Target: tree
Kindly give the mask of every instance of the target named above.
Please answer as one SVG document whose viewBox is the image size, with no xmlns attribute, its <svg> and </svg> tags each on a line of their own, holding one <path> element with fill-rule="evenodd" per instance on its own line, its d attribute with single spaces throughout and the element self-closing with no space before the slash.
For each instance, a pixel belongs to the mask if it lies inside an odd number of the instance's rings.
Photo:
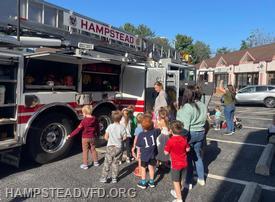
<svg viewBox="0 0 275 202">
<path fill-rule="evenodd" d="M 272 34 L 263 32 L 261 30 L 257 29 L 253 31 L 252 31 L 248 37 L 247 38 L 247 39 L 242 41 L 241 45 L 241 49 L 254 47 L 263 45 L 275 42 L 275 38 Z"/>
<path fill-rule="evenodd" d="M 122 29 L 132 34 L 136 35 L 137 34 L 137 30 L 135 26 L 133 24 L 129 23 L 125 23 L 124 25 L 119 28 Z"/>
<path fill-rule="evenodd" d="M 225 54 L 231 52 L 231 50 L 230 49 L 226 47 L 221 47 L 223 48 L 218 48 L 216 51 L 216 55 L 223 54 Z"/>
<path fill-rule="evenodd" d="M 205 59 L 211 58 L 210 57 L 211 51 L 209 45 L 208 45 L 201 41 L 196 41 L 195 44 L 192 45 L 192 50 L 191 48 L 192 52 L 191 54 L 192 58 L 192 63 L 195 64 L 199 63 Z"/>
<path fill-rule="evenodd" d="M 119 28 L 122 29 L 128 32 L 133 34 L 134 35 L 139 35 L 140 37 L 151 38 L 155 37 L 155 33 L 147 26 L 143 24 L 137 26 L 137 27 L 130 23 L 126 23 Z"/>
<path fill-rule="evenodd" d="M 171 47 L 170 43 L 168 39 L 164 37 L 156 37 L 152 39 L 153 42 L 160 45 L 161 46 L 163 46 L 165 48 L 170 48 Z"/>
<path fill-rule="evenodd" d="M 250 44 L 245 40 L 243 40 L 242 39 L 241 44 L 240 50 L 242 50 L 250 48 Z"/>
<path fill-rule="evenodd" d="M 192 45 L 193 41 L 192 37 L 186 36 L 188 35 L 177 34 L 175 38 L 175 46 L 176 50 L 186 52 L 190 54 L 191 54 Z"/>
<path fill-rule="evenodd" d="M 138 35 L 142 37 L 148 38 L 152 38 L 155 37 L 155 33 L 147 26 L 143 24 L 139 25 L 138 25 L 137 29 L 136 27 L 137 35 Z"/>
</svg>

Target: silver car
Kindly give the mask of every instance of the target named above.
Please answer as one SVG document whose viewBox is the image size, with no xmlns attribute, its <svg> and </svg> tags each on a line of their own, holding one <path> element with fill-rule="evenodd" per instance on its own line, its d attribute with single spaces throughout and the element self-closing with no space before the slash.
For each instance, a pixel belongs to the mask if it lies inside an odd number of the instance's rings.
<svg viewBox="0 0 275 202">
<path fill-rule="evenodd" d="M 250 85 L 239 90 L 236 95 L 236 103 L 239 104 L 264 104 L 266 107 L 271 108 L 275 107 L 275 86 L 273 85 Z"/>
</svg>

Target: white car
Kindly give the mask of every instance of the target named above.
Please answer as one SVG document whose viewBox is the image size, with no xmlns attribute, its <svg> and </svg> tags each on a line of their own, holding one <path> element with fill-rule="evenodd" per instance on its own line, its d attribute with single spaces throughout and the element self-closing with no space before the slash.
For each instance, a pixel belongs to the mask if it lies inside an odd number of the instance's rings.
<svg viewBox="0 0 275 202">
<path fill-rule="evenodd" d="M 236 103 L 239 104 L 263 104 L 267 107 L 270 108 L 274 108 L 275 106 L 275 86 L 273 85 L 250 85 L 239 90 L 236 95 Z"/>
</svg>

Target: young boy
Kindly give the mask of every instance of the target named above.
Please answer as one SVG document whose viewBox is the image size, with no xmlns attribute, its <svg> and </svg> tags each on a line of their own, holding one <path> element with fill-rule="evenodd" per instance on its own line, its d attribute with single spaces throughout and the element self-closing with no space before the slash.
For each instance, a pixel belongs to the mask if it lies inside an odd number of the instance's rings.
<svg viewBox="0 0 275 202">
<path fill-rule="evenodd" d="M 158 129 L 154 129 L 153 125 L 152 116 L 148 115 L 144 115 L 142 122 L 142 126 L 143 130 L 138 136 L 137 140 L 136 145 L 138 149 L 138 158 L 140 158 L 141 162 L 141 180 L 138 182 L 137 186 L 143 189 L 146 189 L 148 184 L 151 188 L 155 187 L 154 178 L 156 162 L 157 148 L 156 142 L 157 138 L 160 134 L 160 130 Z M 147 184 L 146 177 L 146 170 L 147 166 L 149 170 L 149 176 L 150 178 L 148 183 Z"/>
<path fill-rule="evenodd" d="M 167 156 L 169 153 L 171 160 L 171 174 L 174 187 L 174 190 L 171 190 L 171 194 L 176 198 L 173 202 L 182 202 L 182 197 L 181 193 L 182 185 L 182 179 L 185 177 L 186 173 L 186 169 L 188 164 L 187 161 L 187 154 L 190 150 L 187 139 L 186 137 L 182 135 L 183 133 L 183 124 L 179 121 L 173 121 L 170 125 L 171 133 L 172 131 L 172 136 L 167 142 L 164 149 L 164 152 Z"/>
<path fill-rule="evenodd" d="M 106 151 L 104 164 L 101 177 L 99 182 L 106 183 L 107 181 L 108 173 L 111 166 L 112 172 L 112 183 L 117 183 L 118 169 L 119 160 L 121 157 L 123 151 L 122 150 L 122 146 L 123 142 L 126 138 L 127 135 L 125 127 L 123 127 L 120 123 L 120 121 L 122 117 L 122 115 L 120 111 L 113 111 L 112 113 L 112 117 L 113 123 L 107 127 L 105 135 L 105 139 L 108 141 Z"/>
<path fill-rule="evenodd" d="M 88 169 L 88 153 L 90 149 L 93 158 L 94 164 L 94 166 L 99 166 L 97 155 L 97 153 L 95 149 L 95 137 L 98 135 L 99 131 L 99 124 L 97 120 L 94 116 L 91 115 L 91 111 L 92 111 L 91 107 L 87 105 L 85 105 L 82 109 L 82 113 L 84 117 L 84 118 L 79 125 L 71 134 L 67 136 L 67 140 L 68 139 L 76 135 L 81 131 L 82 131 L 82 142 L 83 158 L 83 162 L 80 166 L 80 168 L 84 169 Z"/>
</svg>

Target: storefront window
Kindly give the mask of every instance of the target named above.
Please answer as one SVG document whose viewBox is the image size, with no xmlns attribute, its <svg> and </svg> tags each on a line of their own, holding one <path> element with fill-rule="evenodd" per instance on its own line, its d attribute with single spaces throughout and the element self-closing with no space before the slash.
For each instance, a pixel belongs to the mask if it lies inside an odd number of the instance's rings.
<svg viewBox="0 0 275 202">
<path fill-rule="evenodd" d="M 226 73 L 222 74 L 216 74 L 215 77 L 215 83 L 216 87 L 223 87 L 225 88 L 228 84 L 228 74 Z"/>
<path fill-rule="evenodd" d="M 269 72 L 268 75 L 268 84 L 271 85 L 275 85 L 275 72 Z"/>
<path fill-rule="evenodd" d="M 56 25 L 56 21 L 57 11 L 56 9 L 45 6 L 44 11 L 44 24 L 50 25 L 55 27 Z"/>
<path fill-rule="evenodd" d="M 119 89 L 120 73 L 120 66 L 116 65 L 108 64 L 101 63 L 103 64 L 94 64 L 86 65 L 83 67 L 82 82 L 82 91 L 84 92 L 99 91 L 118 91 Z"/>
<path fill-rule="evenodd" d="M 240 73 L 236 75 L 236 86 L 239 90 L 240 89 L 248 85 L 258 85 L 259 73 Z"/>
<path fill-rule="evenodd" d="M 29 14 L 28 19 L 32 21 L 41 23 L 42 21 L 42 4 L 35 3 L 30 1 L 29 4 Z"/>
</svg>

